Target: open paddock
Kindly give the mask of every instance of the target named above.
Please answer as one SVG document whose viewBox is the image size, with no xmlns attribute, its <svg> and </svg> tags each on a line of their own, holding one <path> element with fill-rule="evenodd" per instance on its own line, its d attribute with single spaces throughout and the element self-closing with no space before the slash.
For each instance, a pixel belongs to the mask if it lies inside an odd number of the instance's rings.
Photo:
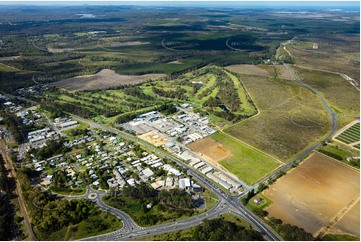
<svg viewBox="0 0 361 242">
<path fill-rule="evenodd" d="M 358 206 L 360 186 L 360 176 L 359 172 L 327 156 L 318 153 L 314 153 L 302 163 L 264 191 L 264 194 L 274 202 L 267 210 L 269 217 L 275 217 L 280 219 L 285 223 L 289 223 L 305 229 L 316 236 L 327 232 L 326 227 L 330 227 L 331 230 L 336 223 L 336 227 L 344 233 L 348 233 L 359 236 L 360 229 L 359 224 L 360 219 Z"/>
<path fill-rule="evenodd" d="M 200 140 L 194 142 L 187 146 L 202 156 L 207 160 L 213 163 L 216 163 L 226 158 L 230 155 L 230 151 L 224 148 L 222 144 L 216 141 L 212 138 L 211 137 L 207 137 Z"/>
<path fill-rule="evenodd" d="M 66 79 L 50 84 L 52 86 L 56 86 L 64 88 L 71 91 L 92 90 L 103 89 L 125 85 L 137 84 L 145 81 L 157 79 L 164 76 L 164 74 L 156 74 L 134 75 L 120 75 L 116 73 L 112 70 L 104 69 L 94 75 L 80 76 Z"/>
<path fill-rule="evenodd" d="M 267 175 L 281 165 L 281 163 L 272 157 L 262 152 L 244 144 L 225 134 L 218 132 L 209 137 L 201 140 L 197 143 L 191 145 L 191 148 L 198 153 L 202 153 L 205 158 L 210 157 L 210 161 L 214 162 L 218 162 L 217 166 L 224 168 L 229 172 L 233 174 L 238 178 L 248 184 L 253 184 Z"/>
<path fill-rule="evenodd" d="M 257 75 L 257 76 L 270 77 L 270 74 L 265 70 L 261 68 L 256 65 L 240 64 L 236 64 L 238 65 L 231 65 L 226 67 L 227 70 L 240 74 Z"/>
</svg>

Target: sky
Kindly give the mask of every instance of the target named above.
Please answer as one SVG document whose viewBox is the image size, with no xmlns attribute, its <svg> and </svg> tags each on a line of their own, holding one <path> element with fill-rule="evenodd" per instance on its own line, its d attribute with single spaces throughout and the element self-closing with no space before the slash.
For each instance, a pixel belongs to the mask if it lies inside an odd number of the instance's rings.
<svg viewBox="0 0 361 242">
<path fill-rule="evenodd" d="M 360 1 L 191 1 L 187 0 L 177 1 L 164 1 L 160 0 L 156 1 L 138 1 L 98 1 L 94 0 L 82 1 L 70 1 L 72 0 L 58 1 L 53 0 L 41 1 L 18 0 L 8 1 L 0 0 L 0 5 L 6 4 L 7 5 L 17 4 L 36 5 L 85 5 L 83 4 L 92 5 L 130 5 L 153 6 L 188 6 L 195 7 L 199 6 L 216 7 L 252 7 L 281 8 L 285 7 L 298 8 L 340 9 L 347 10 L 359 10 L 360 5 Z"/>
</svg>

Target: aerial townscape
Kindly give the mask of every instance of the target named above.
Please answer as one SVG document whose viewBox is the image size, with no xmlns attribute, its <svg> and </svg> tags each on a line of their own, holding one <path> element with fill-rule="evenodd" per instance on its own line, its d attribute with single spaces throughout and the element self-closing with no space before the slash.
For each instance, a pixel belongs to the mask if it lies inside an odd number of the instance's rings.
<svg viewBox="0 0 361 242">
<path fill-rule="evenodd" d="M 0 240 L 60 241 L 67 240 L 112 241 L 186 241 L 283 241 L 360 241 L 360 1 L 354 1 L 135 1 L 79 2 L 69 1 L 0 1 Z"/>
</svg>

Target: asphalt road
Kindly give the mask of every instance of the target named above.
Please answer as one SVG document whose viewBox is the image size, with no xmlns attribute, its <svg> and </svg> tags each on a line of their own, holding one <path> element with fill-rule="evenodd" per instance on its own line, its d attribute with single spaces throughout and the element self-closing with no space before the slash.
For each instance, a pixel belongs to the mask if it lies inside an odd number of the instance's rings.
<svg viewBox="0 0 361 242">
<path fill-rule="evenodd" d="M 216 194 L 217 194 L 221 201 L 227 201 L 223 207 L 224 211 L 230 212 L 241 216 L 249 222 L 269 240 L 281 240 L 281 238 L 259 218 L 252 213 L 238 201 L 239 199 L 252 189 L 257 189 L 260 183 L 266 183 L 271 178 L 277 176 L 280 171 L 284 171 L 288 169 L 297 162 L 301 160 L 321 145 L 321 143 L 327 140 L 333 136 L 337 129 L 337 122 L 336 115 L 331 108 L 319 93 L 313 88 L 305 83 L 295 74 L 293 69 L 289 65 L 285 64 L 292 74 L 296 83 L 307 88 L 316 95 L 318 96 L 332 119 L 332 128 L 327 137 L 312 146 L 293 159 L 289 162 L 255 185 L 250 187 L 243 194 L 236 196 L 230 196 L 225 193 L 218 187 L 192 169 L 188 169 L 188 173 L 199 182 Z M 114 240 L 136 238 L 144 236 L 170 232 L 195 226 L 201 223 L 196 217 L 190 220 L 189 223 L 183 224 L 178 222 L 178 226 L 172 226 L 173 222 L 159 227 L 151 227 L 147 229 L 136 230 L 127 233 L 122 232 L 121 236 L 117 233 L 110 235 L 104 235 L 107 237 L 93 237 L 92 240 L 97 240 L 102 238 L 107 240 L 109 239 Z M 165 152 L 154 147 L 148 143 L 118 130 L 107 126 L 94 123 L 76 116 L 74 117 L 90 124 L 91 126 L 104 129 L 117 134 L 127 140 L 140 143 L 144 146 L 150 149 L 157 150 L 159 155 L 160 155 L 176 162 L 183 167 L 190 168 L 181 161 Z M 219 210 L 219 203 L 211 212 L 206 213 L 205 218 L 212 218 L 221 214 Z"/>
<path fill-rule="evenodd" d="M 207 179 L 189 167 L 179 159 L 161 150 L 146 142 L 126 133 L 112 127 L 105 125 L 96 123 L 78 116 L 72 115 L 76 119 L 89 124 L 93 128 L 99 128 L 116 134 L 126 140 L 138 143 L 150 150 L 154 151 L 161 157 L 170 159 L 183 167 L 188 169 L 188 173 L 201 184 L 217 195 L 219 200 L 216 206 L 207 212 L 192 218 L 181 220 L 175 222 L 144 228 L 139 226 L 125 213 L 117 209 L 105 205 L 101 200 L 102 194 L 97 193 L 96 204 L 101 208 L 118 216 L 123 222 L 124 226 L 119 230 L 103 235 L 87 238 L 89 240 L 128 240 L 138 238 L 149 235 L 153 235 L 175 231 L 193 227 L 202 223 L 202 219 L 210 219 L 218 216 L 223 213 L 229 212 L 237 215 L 243 218 L 251 224 L 256 229 L 262 233 L 267 240 L 283 240 L 272 229 L 259 218 L 242 205 L 239 200 L 242 196 L 246 195 L 249 190 L 256 189 L 260 183 L 266 182 L 271 178 L 277 176 L 279 171 L 283 171 L 288 169 L 296 162 L 301 160 L 309 154 L 320 145 L 324 141 L 329 139 L 336 132 L 337 126 L 336 114 L 332 110 L 320 94 L 310 86 L 301 81 L 290 66 L 285 64 L 285 65 L 291 72 L 294 77 L 294 81 L 298 84 L 307 88 L 320 98 L 320 99 L 330 115 L 332 120 L 332 129 L 328 136 L 303 152 L 291 161 L 283 166 L 261 181 L 248 189 L 240 195 L 236 196 L 231 196 L 227 194 L 217 186 Z"/>
<path fill-rule="evenodd" d="M 90 125 L 93 128 L 99 128 L 117 134 L 123 139 L 138 143 L 150 150 L 155 151 L 157 155 L 175 162 L 179 165 L 187 169 L 188 174 L 192 176 L 197 182 L 201 184 L 217 195 L 219 199 L 219 204 L 203 215 L 199 215 L 202 219 L 206 218 L 210 219 L 218 216 L 226 211 L 237 214 L 249 222 L 252 226 L 263 234 L 266 239 L 271 240 L 282 240 L 272 229 L 259 218 L 242 205 L 240 203 L 239 196 L 231 196 L 227 194 L 221 189 L 203 176 L 190 168 L 182 161 L 178 158 L 171 155 L 166 152 L 155 147 L 149 143 L 131 135 L 109 126 L 96 123 L 75 115 L 71 115 L 72 117 Z M 147 228 L 148 229 L 133 226 L 133 230 L 131 232 L 132 225 L 126 225 L 131 219 L 130 217 L 126 218 L 121 213 L 119 218 L 121 218 L 124 224 L 123 228 L 115 232 L 104 235 L 97 236 L 89 238 L 89 240 L 116 240 L 133 238 L 138 238 L 143 236 L 170 232 L 195 226 L 201 223 L 201 220 L 195 219 L 199 216 L 190 218 L 184 223 L 180 221 L 151 227 Z M 109 208 L 111 213 L 117 210 L 107 206 L 101 202 L 96 202 L 102 209 L 109 210 Z M 130 224 L 135 224 L 133 220 Z M 223 200 L 224 204 L 220 205 Z"/>
</svg>

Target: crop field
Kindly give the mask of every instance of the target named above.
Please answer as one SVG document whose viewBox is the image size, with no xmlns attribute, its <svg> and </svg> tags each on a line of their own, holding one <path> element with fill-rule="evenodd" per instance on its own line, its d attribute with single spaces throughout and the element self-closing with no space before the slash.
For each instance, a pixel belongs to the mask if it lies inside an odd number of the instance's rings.
<svg viewBox="0 0 361 242">
<path fill-rule="evenodd" d="M 211 137 L 207 137 L 200 140 L 194 142 L 188 145 L 189 148 L 198 153 L 202 156 L 207 160 L 213 163 L 216 163 L 227 158 L 230 154 L 230 151 L 225 149 L 222 144 L 216 141 L 212 138 Z"/>
<path fill-rule="evenodd" d="M 233 138 L 226 135 L 218 132 L 210 137 L 216 142 L 222 145 L 222 149 L 224 149 L 229 152 L 229 155 L 224 159 L 219 162 L 225 169 L 232 173 L 240 179 L 248 184 L 253 184 L 261 179 L 281 165 L 281 163 L 274 158 L 262 152 L 244 144 L 238 141 Z M 205 149 L 204 154 L 211 157 L 210 153 L 209 155 Z"/>
<path fill-rule="evenodd" d="M 360 141 L 360 122 L 356 123 L 347 129 L 337 136 L 336 135 L 335 139 L 347 144 L 355 143 Z"/>
<path fill-rule="evenodd" d="M 315 236 L 327 232 L 326 227 L 332 227 L 336 222 L 336 227 L 344 232 L 359 236 L 360 227 L 356 225 L 359 224 L 359 214 L 354 214 L 360 210 L 357 205 L 359 200 L 360 192 L 360 176 L 359 172 L 344 165 L 333 159 L 321 154 L 313 153 L 296 168 L 291 171 L 281 178 L 274 184 L 264 191 L 265 195 L 272 200 L 273 204 L 267 208 L 268 216 L 279 218 L 285 223 L 289 223 L 305 229 L 306 231 L 311 233 Z M 349 219 L 341 219 L 346 217 Z"/>
<path fill-rule="evenodd" d="M 346 115 L 355 116 L 359 116 L 360 104 L 360 95 L 359 91 L 340 75 L 327 72 L 295 67 L 295 69 L 300 76 L 304 82 L 310 85 L 322 94 L 336 113 L 341 113 Z"/>
<path fill-rule="evenodd" d="M 120 85 L 138 84 L 145 81 L 152 80 L 165 76 L 161 74 L 149 74 L 134 76 L 120 75 L 111 70 L 107 69 L 104 69 L 97 73 L 97 74 L 85 76 L 80 76 L 59 81 L 51 84 L 52 85 L 64 88 L 71 91 L 94 90 L 101 89 L 105 89 L 113 87 L 122 86 Z"/>
<path fill-rule="evenodd" d="M 240 77 L 260 111 L 261 112 L 257 115 L 224 129 L 224 132 L 239 139 L 284 161 L 289 159 L 309 146 L 327 133 L 330 127 L 331 121 L 326 112 L 320 100 L 307 89 L 285 80 L 281 80 L 277 78 L 269 78 L 245 75 L 241 75 Z"/>
</svg>

